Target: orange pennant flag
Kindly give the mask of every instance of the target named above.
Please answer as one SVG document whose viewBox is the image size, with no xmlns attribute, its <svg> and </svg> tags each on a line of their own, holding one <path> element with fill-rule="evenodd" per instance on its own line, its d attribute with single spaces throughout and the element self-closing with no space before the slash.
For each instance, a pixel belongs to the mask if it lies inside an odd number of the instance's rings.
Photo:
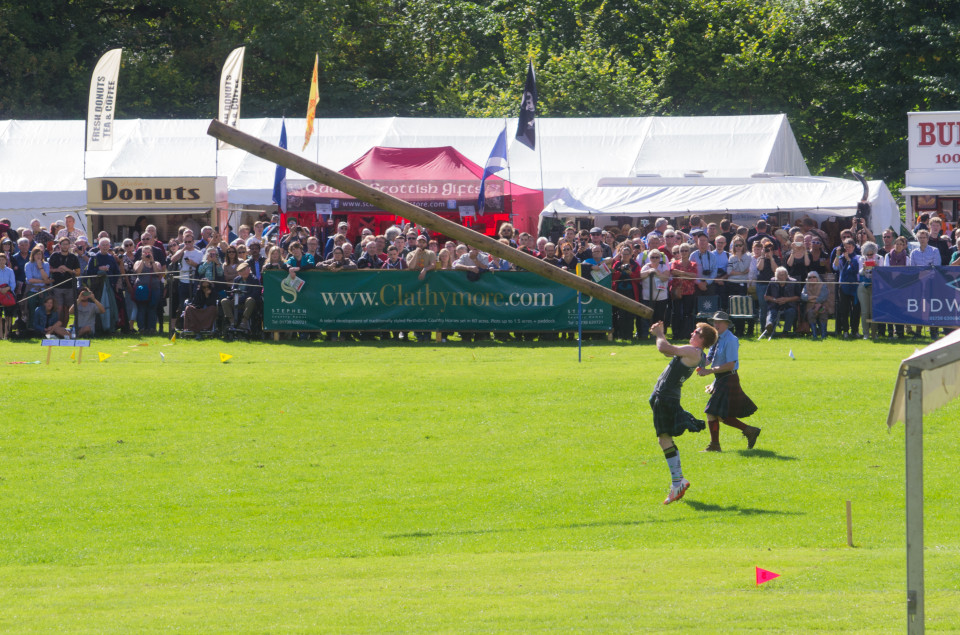
<svg viewBox="0 0 960 635">
<path fill-rule="evenodd" d="M 310 89 L 306 120 L 306 126 L 305 141 L 302 149 L 305 150 L 308 145 L 313 132 L 316 106 L 319 100 L 318 83 L 318 54 L 316 54 Z"/>
<path fill-rule="evenodd" d="M 780 574 L 775 573 L 771 571 L 766 570 L 756 566 L 756 585 L 758 586 L 764 583 L 774 579 L 780 577 Z"/>
</svg>

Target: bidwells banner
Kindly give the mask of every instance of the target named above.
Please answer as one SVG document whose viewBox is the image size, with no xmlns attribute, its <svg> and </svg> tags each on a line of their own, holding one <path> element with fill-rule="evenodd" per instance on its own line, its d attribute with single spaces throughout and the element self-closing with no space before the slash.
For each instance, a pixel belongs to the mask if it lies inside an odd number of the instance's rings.
<svg viewBox="0 0 960 635">
<path fill-rule="evenodd" d="M 939 327 L 960 326 L 960 267 L 881 267 L 874 270 L 872 304 L 874 321 Z"/>
<path fill-rule="evenodd" d="M 345 330 L 513 331 L 560 331 L 577 329 L 577 292 L 533 273 L 525 272 L 484 273 L 473 282 L 461 271 L 434 271 L 420 281 L 416 271 L 372 271 L 326 272 L 313 270 L 300 273 L 298 278 L 290 278 L 286 272 L 264 271 L 264 329 L 284 331 Z M 583 295 L 583 330 L 610 330 L 612 313 L 610 304 Z M 600 284 L 609 285 L 609 278 Z"/>
</svg>

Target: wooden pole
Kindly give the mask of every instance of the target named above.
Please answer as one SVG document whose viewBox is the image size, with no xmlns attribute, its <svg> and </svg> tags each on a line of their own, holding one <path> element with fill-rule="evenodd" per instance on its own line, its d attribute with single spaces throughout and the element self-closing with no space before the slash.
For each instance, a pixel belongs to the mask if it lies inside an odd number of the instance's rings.
<svg viewBox="0 0 960 635">
<path fill-rule="evenodd" d="M 653 313 L 650 308 L 610 289 L 556 267 L 459 224 L 443 218 L 410 203 L 391 196 L 351 178 L 319 165 L 290 152 L 242 132 L 217 120 L 213 120 L 208 128 L 208 134 L 235 147 L 282 166 L 371 204 L 384 211 L 413 221 L 434 231 L 476 248 L 504 259 L 529 271 L 645 318 L 651 318 Z"/>
<path fill-rule="evenodd" d="M 849 547 L 854 547 L 853 541 L 852 524 L 852 510 L 851 501 L 847 500 L 846 503 L 846 515 L 847 537 L 847 543 Z"/>
</svg>

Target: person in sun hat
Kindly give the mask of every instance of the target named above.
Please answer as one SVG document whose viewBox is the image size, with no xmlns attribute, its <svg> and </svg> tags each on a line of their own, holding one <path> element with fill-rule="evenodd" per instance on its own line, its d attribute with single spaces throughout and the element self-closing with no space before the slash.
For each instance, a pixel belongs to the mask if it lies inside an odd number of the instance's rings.
<svg viewBox="0 0 960 635">
<path fill-rule="evenodd" d="M 757 411 L 757 406 L 742 390 L 738 374 L 739 364 L 738 354 L 739 348 L 739 340 L 730 329 L 732 322 L 730 317 L 726 312 L 718 311 L 710 319 L 718 335 L 716 342 L 710 348 L 706 358 L 711 368 L 697 367 L 698 376 L 714 375 L 714 381 L 706 390 L 711 396 L 705 409 L 711 440 L 704 452 L 720 452 L 719 431 L 719 422 L 740 430 L 748 440 L 748 450 L 753 448 L 762 429 L 744 424 L 738 417 L 748 417 Z"/>
</svg>

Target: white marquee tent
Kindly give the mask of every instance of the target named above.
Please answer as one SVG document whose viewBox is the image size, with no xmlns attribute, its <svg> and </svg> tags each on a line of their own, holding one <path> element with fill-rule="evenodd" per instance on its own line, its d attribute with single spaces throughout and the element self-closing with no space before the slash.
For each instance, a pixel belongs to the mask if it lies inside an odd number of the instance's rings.
<svg viewBox="0 0 960 635">
<path fill-rule="evenodd" d="M 760 172 L 809 177 L 809 172 L 784 114 L 726 117 L 542 118 L 537 119 L 538 148 L 532 151 L 512 138 L 517 119 L 369 118 L 316 120 L 314 138 L 302 153 L 305 123 L 302 117 L 287 121 L 289 149 L 338 171 L 375 146 L 398 147 L 452 146 L 476 163 L 484 165 L 497 135 L 506 126 L 508 132 L 510 173 L 505 177 L 523 186 L 544 190 L 546 201 L 566 190 L 574 193 L 597 185 L 601 178 L 626 178 L 649 174 L 685 181 L 684 174 L 699 174 L 705 179 L 743 179 Z M 275 165 L 236 149 L 218 150 L 216 141 L 205 134 L 209 120 L 116 120 L 117 137 L 112 151 L 84 153 L 84 121 L 0 121 L 0 216 L 12 218 L 15 226 L 35 217 L 49 221 L 65 212 L 85 210 L 85 177 L 226 177 L 231 206 L 271 205 Z M 240 129 L 272 144 L 279 141 L 281 122 L 279 118 L 240 119 Z M 299 175 L 288 174 L 288 182 L 295 183 Z"/>
<path fill-rule="evenodd" d="M 798 215 L 809 215 L 818 221 L 833 216 L 853 217 L 863 193 L 862 185 L 856 180 L 824 177 L 780 177 L 759 176 L 751 178 L 736 178 L 726 179 L 695 177 L 668 179 L 655 178 L 631 179 L 601 179 L 601 186 L 567 189 L 547 205 L 542 215 L 564 218 L 589 216 L 599 225 L 611 224 L 613 217 L 651 218 L 699 214 L 730 214 L 735 217 L 754 216 L 767 212 L 788 212 Z M 871 228 L 876 234 L 888 227 L 900 228 L 899 209 L 892 195 L 883 181 L 869 181 L 869 200 L 871 204 Z"/>
</svg>

